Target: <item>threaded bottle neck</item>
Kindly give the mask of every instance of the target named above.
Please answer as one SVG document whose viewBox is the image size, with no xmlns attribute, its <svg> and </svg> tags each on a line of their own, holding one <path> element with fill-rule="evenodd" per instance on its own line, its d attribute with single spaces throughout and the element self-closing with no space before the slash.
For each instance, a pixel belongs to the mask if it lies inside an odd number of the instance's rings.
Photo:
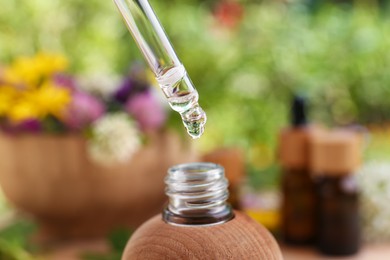
<svg viewBox="0 0 390 260">
<path fill-rule="evenodd" d="M 213 225 L 226 222 L 234 217 L 233 211 L 226 201 L 229 195 L 228 190 L 228 182 L 224 174 L 224 169 L 219 165 L 211 163 L 191 163 L 174 166 L 168 170 L 168 175 L 165 180 L 166 185 L 166 193 L 169 198 L 169 204 L 163 214 L 164 220 L 168 223 L 178 225 Z"/>
</svg>

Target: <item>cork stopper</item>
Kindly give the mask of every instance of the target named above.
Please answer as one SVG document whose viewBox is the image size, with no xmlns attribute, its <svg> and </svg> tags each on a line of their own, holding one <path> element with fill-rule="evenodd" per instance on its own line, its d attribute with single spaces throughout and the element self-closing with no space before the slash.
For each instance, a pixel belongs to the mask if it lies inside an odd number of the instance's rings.
<svg viewBox="0 0 390 260">
<path fill-rule="evenodd" d="M 307 168 L 309 163 L 308 159 L 309 155 L 308 151 L 309 143 L 311 132 L 309 128 L 292 128 L 283 130 L 280 135 L 279 148 L 279 157 L 280 163 L 284 168 L 303 169 Z"/>
<path fill-rule="evenodd" d="M 328 175 L 337 176 L 351 174 L 359 167 L 361 160 L 361 138 L 357 133 L 350 131 L 337 130 L 335 131 L 325 132 L 319 133 L 311 138 L 310 147 L 310 169 L 313 175 Z"/>
</svg>

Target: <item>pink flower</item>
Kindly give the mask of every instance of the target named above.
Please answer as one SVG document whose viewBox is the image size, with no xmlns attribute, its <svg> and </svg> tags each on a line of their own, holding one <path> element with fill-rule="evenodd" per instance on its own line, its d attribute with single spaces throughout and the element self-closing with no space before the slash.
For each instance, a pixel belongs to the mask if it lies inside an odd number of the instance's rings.
<svg viewBox="0 0 390 260">
<path fill-rule="evenodd" d="M 153 93 L 149 92 L 143 92 L 136 95 L 131 98 L 125 105 L 125 110 L 130 114 L 138 121 L 139 125 L 142 130 L 152 130 L 160 128 L 164 123 L 166 119 L 166 114 L 163 107 L 156 99 L 152 94 Z"/>
<path fill-rule="evenodd" d="M 62 74 L 58 73 L 60 74 L 55 74 L 53 79 L 55 84 L 61 87 L 63 87 L 68 89 L 71 91 L 75 91 L 77 88 L 75 79 L 73 77 L 66 74 Z"/>
<path fill-rule="evenodd" d="M 69 126 L 70 128 L 79 130 L 82 129 L 101 117 L 105 112 L 105 107 L 103 103 L 95 97 L 83 92 L 78 91 L 73 93 L 72 101 L 69 106 L 67 115 L 65 119 L 65 124 Z"/>
</svg>

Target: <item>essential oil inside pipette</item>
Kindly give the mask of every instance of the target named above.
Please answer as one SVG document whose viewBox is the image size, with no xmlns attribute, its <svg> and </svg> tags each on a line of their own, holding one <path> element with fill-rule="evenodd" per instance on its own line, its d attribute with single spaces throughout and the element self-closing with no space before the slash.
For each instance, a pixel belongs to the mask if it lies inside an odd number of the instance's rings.
<svg viewBox="0 0 390 260">
<path fill-rule="evenodd" d="M 205 112 L 203 110 L 199 105 L 198 102 L 195 103 L 187 101 L 187 99 L 192 98 L 188 96 L 195 94 L 193 93 L 192 93 L 187 96 L 183 96 L 181 100 L 177 99 L 170 98 L 168 99 L 169 103 L 174 110 L 179 112 L 182 118 L 183 123 L 187 130 L 187 133 L 194 139 L 200 138 L 204 132 L 205 125 L 207 121 L 207 117 Z M 199 95 L 196 91 L 195 95 Z M 187 108 L 187 110 L 183 110 L 183 108 Z"/>
<path fill-rule="evenodd" d="M 186 128 L 189 135 L 194 139 L 200 138 L 204 132 L 204 127 L 207 120 L 206 114 L 198 104 L 195 105 L 197 106 L 195 106 L 184 113 L 181 114 L 183 122 Z"/>
<path fill-rule="evenodd" d="M 167 99 L 172 109 L 180 113 L 183 123 L 186 128 L 189 135 L 194 139 L 200 138 L 204 132 L 204 128 L 207 120 L 207 117 L 205 113 L 198 103 L 199 95 L 188 76 L 183 65 L 177 67 L 173 67 L 165 71 L 159 76 L 156 78 Z"/>
<path fill-rule="evenodd" d="M 187 129 L 188 134 L 194 139 L 201 137 L 204 131 L 204 127 L 207 121 L 205 113 L 198 103 L 199 96 L 184 67 L 178 58 L 164 31 L 148 1 L 122 0 L 114 0 L 128 27 L 155 76 L 171 107 L 181 115 L 184 125 Z"/>
</svg>

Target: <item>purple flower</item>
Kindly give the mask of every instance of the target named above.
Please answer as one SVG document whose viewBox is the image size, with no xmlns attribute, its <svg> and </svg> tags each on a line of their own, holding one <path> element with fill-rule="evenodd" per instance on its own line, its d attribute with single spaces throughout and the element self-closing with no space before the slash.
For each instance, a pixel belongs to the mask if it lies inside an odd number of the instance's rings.
<svg viewBox="0 0 390 260">
<path fill-rule="evenodd" d="M 56 74 L 54 77 L 54 81 L 56 84 L 57 85 L 62 87 L 67 88 L 72 91 L 76 90 L 77 88 L 75 79 L 71 76 L 64 74 Z"/>
<path fill-rule="evenodd" d="M 105 108 L 103 103 L 95 97 L 88 94 L 84 92 L 78 92 L 73 93 L 72 101 L 69 106 L 67 115 L 65 119 L 66 125 L 73 129 L 81 129 L 90 124 L 102 116 L 105 112 Z"/>
<path fill-rule="evenodd" d="M 148 88 L 148 86 L 146 82 L 141 81 L 133 79 L 134 78 L 127 77 L 123 82 L 119 88 L 114 95 L 114 99 L 119 102 L 123 104 L 124 104 L 134 95 L 140 92 L 146 91 Z"/>
<path fill-rule="evenodd" d="M 33 133 L 40 133 L 42 130 L 42 125 L 40 121 L 36 119 L 27 119 L 23 121 L 23 122 L 15 124 L 7 121 L 1 123 L 1 130 L 9 134 L 14 134 L 26 132 Z"/>
<path fill-rule="evenodd" d="M 126 78 L 121 85 L 114 95 L 114 99 L 121 103 L 126 103 L 127 100 L 130 94 L 134 87 L 134 81 L 130 78 Z"/>
<path fill-rule="evenodd" d="M 42 126 L 40 121 L 36 119 L 28 119 L 22 122 L 18 125 L 18 129 L 19 129 L 22 131 L 34 132 L 35 133 L 39 132 L 42 130 Z"/>
<path fill-rule="evenodd" d="M 150 91 L 146 92 L 142 92 L 137 94 L 130 99 L 128 101 L 125 106 L 126 111 L 134 117 L 138 121 L 139 125 L 142 130 L 151 130 L 160 128 L 164 123 L 166 119 L 166 114 L 161 104 L 155 98 Z"/>
</svg>

